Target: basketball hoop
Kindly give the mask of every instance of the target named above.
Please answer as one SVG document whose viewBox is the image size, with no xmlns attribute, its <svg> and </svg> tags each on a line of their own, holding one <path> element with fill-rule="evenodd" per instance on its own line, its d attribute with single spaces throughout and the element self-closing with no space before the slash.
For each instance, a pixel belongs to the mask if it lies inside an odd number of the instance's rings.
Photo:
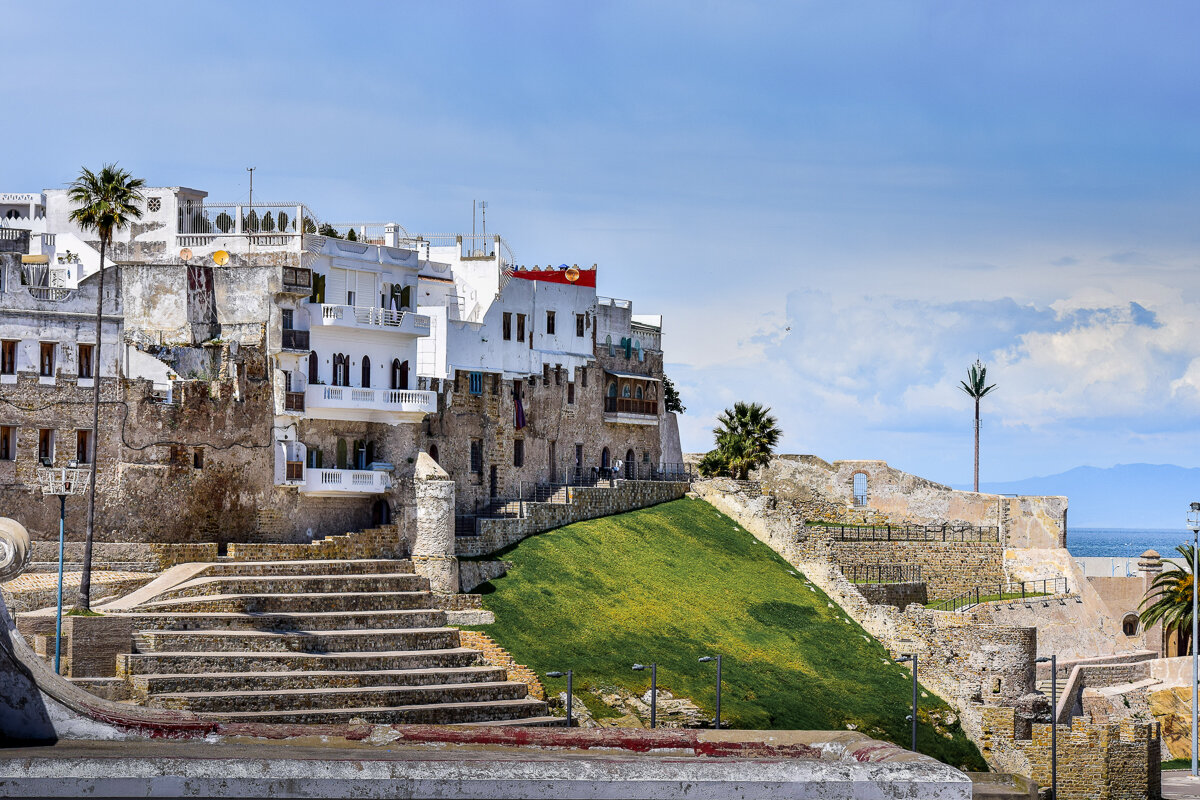
<svg viewBox="0 0 1200 800">
<path fill-rule="evenodd" d="M 45 466 L 38 468 L 36 474 L 36 481 L 44 496 L 57 496 L 60 501 L 60 512 L 58 566 L 58 577 L 54 669 L 56 674 L 61 674 L 62 616 L 65 537 L 65 525 L 66 497 L 74 495 L 81 495 L 87 491 L 91 472 L 90 466 L 81 468 L 76 460 L 71 460 L 65 468 L 53 468 L 51 459 L 47 458 L 43 460 Z"/>
<path fill-rule="evenodd" d="M 64 468 L 38 468 L 36 477 L 37 483 L 43 495 L 62 496 L 79 495 L 87 491 L 90 472 L 90 468 L 68 467 Z"/>
</svg>

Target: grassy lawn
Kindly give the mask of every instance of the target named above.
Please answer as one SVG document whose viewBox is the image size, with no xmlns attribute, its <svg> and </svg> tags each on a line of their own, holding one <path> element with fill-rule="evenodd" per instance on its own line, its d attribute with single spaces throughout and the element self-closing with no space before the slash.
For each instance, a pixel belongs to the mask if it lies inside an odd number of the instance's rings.
<svg viewBox="0 0 1200 800">
<path fill-rule="evenodd" d="M 496 613 L 497 623 L 482 627 L 521 662 L 540 672 L 574 669 L 577 690 L 595 713 L 604 709 L 586 690 L 592 687 L 622 687 L 640 694 L 648 688 L 649 675 L 630 670 L 632 663 L 658 661 L 659 687 L 691 699 L 712 714 L 715 697 L 715 665 L 698 663 L 699 656 L 723 654 L 722 717 L 732 727 L 760 729 L 853 729 L 907 746 L 911 673 L 890 661 L 887 651 L 768 547 L 703 501 L 685 499 L 642 510 L 575 524 L 529 538 L 497 556 L 515 564 L 507 575 L 481 587 L 485 607 Z M 939 698 L 923 691 L 918 740 L 920 750 L 953 765 L 985 770 L 981 756 L 958 726 L 953 712 Z M 565 681 L 545 680 L 550 691 L 562 691 Z"/>
<path fill-rule="evenodd" d="M 1048 593 L 1036 592 L 1027 592 L 1023 594 L 1019 592 L 1011 593 L 996 594 L 980 595 L 977 599 L 978 604 L 999 601 L 1006 601 L 1038 598 L 1039 597 L 1048 597 Z M 944 609 L 941 607 L 949 602 L 944 600 L 927 603 L 925 607 L 934 610 L 951 610 L 948 604 Z M 976 598 L 971 597 L 969 602 L 972 606 L 976 603 Z M 960 608 L 964 607 L 965 603 L 959 606 Z"/>
</svg>

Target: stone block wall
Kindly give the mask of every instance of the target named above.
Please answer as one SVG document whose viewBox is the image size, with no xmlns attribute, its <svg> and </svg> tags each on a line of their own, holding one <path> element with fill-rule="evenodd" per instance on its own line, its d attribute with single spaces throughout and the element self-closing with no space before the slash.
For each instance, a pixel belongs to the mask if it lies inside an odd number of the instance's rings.
<svg viewBox="0 0 1200 800">
<path fill-rule="evenodd" d="M 510 653 L 500 646 L 488 635 L 480 631 L 461 630 L 460 635 L 460 642 L 463 647 L 479 650 L 485 663 L 492 666 L 501 667 L 507 671 L 509 680 L 517 681 L 526 684 L 529 695 L 539 700 L 546 700 L 545 690 L 536 673 L 528 667 L 517 663 Z"/>
<path fill-rule="evenodd" d="M 569 489 L 570 502 L 565 504 L 541 503 L 526 503 L 526 516 L 521 518 L 479 520 L 479 536 L 457 536 L 457 554 L 462 557 L 482 556 L 496 552 L 531 535 L 580 521 L 634 510 L 681 498 L 687 493 L 689 484 L 681 482 L 626 481 L 620 480 L 615 487 L 573 487 Z"/>
<path fill-rule="evenodd" d="M 1057 731 L 1058 797 L 1064 800 L 1156 800 L 1160 797 L 1160 736 L 1158 723 L 1093 723 L 1077 717 L 1070 725 L 1059 725 Z M 1051 725 L 1034 724 L 1030 738 L 1017 737 L 1013 708 L 994 707 L 979 710 L 983 720 L 981 750 L 988 762 L 1013 765 L 1011 770 L 1029 775 L 1042 787 L 1051 786 Z"/>
<path fill-rule="evenodd" d="M 945 542 L 937 541 L 849 542 L 829 541 L 827 546 L 832 561 L 841 566 L 853 566 L 883 564 L 919 565 L 931 601 L 945 599 L 981 586 L 1001 584 L 1005 581 L 1003 548 L 997 542 Z M 824 538 L 826 534 L 817 534 L 816 538 Z M 817 543 L 804 542 L 810 547 Z"/>
<path fill-rule="evenodd" d="M 855 584 L 867 602 L 873 605 L 886 605 L 896 607 L 902 610 L 912 603 L 923 605 L 928 601 L 926 584 L 922 582 L 908 582 L 904 583 L 876 584 Z"/>
<path fill-rule="evenodd" d="M 500 561 L 464 561 L 459 561 L 459 575 L 460 591 L 469 592 L 482 584 L 505 574 L 512 566 L 512 562 Z"/>
</svg>

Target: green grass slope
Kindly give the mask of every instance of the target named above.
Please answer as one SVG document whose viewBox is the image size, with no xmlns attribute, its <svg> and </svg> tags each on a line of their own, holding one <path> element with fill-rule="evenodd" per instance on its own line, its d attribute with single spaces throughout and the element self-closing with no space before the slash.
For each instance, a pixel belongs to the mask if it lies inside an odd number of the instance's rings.
<svg viewBox="0 0 1200 800">
<path fill-rule="evenodd" d="M 496 624 L 480 627 L 536 672 L 574 669 L 577 691 L 595 712 L 604 709 L 586 690 L 591 687 L 622 687 L 640 694 L 648 688 L 649 673 L 631 671 L 632 663 L 658 661 L 659 687 L 691 699 L 712 715 L 715 698 L 715 665 L 698 663 L 700 655 L 723 654 L 722 717 L 730 727 L 761 729 L 855 730 L 907 746 L 911 674 L 889 660 L 887 651 L 775 552 L 704 501 L 684 499 L 637 511 L 574 524 L 524 540 L 499 556 L 515 565 L 506 575 L 481 588 L 485 607 L 496 613 Z M 978 751 L 958 727 L 953 712 L 938 697 L 923 691 L 918 740 L 921 751 L 953 765 L 986 769 Z M 563 691 L 563 681 L 547 681 L 550 691 Z"/>
</svg>

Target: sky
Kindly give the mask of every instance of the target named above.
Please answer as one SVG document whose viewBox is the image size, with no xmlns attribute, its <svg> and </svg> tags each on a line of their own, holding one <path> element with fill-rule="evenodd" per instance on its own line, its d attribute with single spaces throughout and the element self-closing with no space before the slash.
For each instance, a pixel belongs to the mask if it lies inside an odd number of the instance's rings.
<svg viewBox="0 0 1200 800">
<path fill-rule="evenodd" d="M 219 202 L 245 199 L 253 165 L 256 199 L 305 203 L 326 221 L 398 221 L 412 232 L 469 232 L 472 200 L 488 201 L 488 230 L 503 234 L 521 264 L 598 263 L 600 293 L 633 300 L 635 313 L 663 313 L 667 369 L 688 408 L 680 421 L 684 452 L 710 449 L 715 415 L 740 399 L 770 405 L 784 434 L 779 450 L 836 458 L 875 458 L 944 483 L 970 482 L 974 407 L 957 385 L 977 357 L 998 387 L 983 403 L 981 479 L 993 482 L 1138 461 L 1200 467 L 1200 80 L 1200 5 L 1188 2 L 398 3 L 34 3 L 0 0 L 5 27 L 25 35 L 6 38 L 0 102 L 8 112 L 0 191 L 33 191 L 65 185 L 81 167 L 116 161 L 153 185 L 192 185 Z"/>
</svg>

